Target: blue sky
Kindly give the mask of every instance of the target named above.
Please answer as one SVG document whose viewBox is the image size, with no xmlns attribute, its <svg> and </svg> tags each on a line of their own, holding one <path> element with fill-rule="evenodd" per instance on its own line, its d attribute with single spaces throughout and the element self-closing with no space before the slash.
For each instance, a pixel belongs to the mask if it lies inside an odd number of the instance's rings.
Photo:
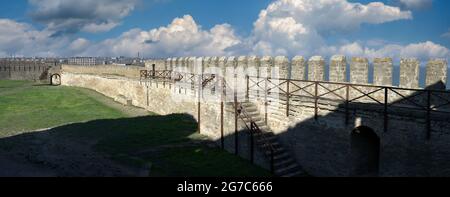
<svg viewBox="0 0 450 197">
<path fill-rule="evenodd" d="M 94 1 L 81 0 L 1 0 L 0 13 L 0 48 L 0 56 L 67 56 L 76 55 L 99 56 L 133 56 L 138 53 L 151 57 L 163 57 L 187 55 L 204 56 L 239 55 L 281 55 L 292 56 L 297 55 L 310 56 L 315 55 L 330 56 L 334 54 L 375 57 L 382 56 L 390 56 L 394 58 L 416 56 L 421 59 L 436 58 L 448 58 L 450 45 L 450 1 L 444 0 L 386 0 L 382 1 L 352 0 L 217 0 L 101 0 Z M 266 11 L 266 16 L 258 16 L 262 11 Z"/>
</svg>

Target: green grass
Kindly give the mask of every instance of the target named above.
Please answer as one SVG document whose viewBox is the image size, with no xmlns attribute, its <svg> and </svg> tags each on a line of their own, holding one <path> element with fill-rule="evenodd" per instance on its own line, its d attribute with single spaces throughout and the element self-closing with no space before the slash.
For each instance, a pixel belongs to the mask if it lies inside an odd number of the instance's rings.
<svg viewBox="0 0 450 197">
<path fill-rule="evenodd" d="M 125 117 L 122 113 L 116 110 L 106 107 L 96 100 L 84 94 L 80 94 L 80 92 L 77 88 L 65 87 L 57 87 L 37 85 L 33 85 L 32 82 L 18 81 L 0 81 L 0 137 L 13 134 L 19 132 L 52 127 L 73 122 L 80 122 L 98 119 L 107 119 Z"/>
<path fill-rule="evenodd" d="M 267 171 L 251 164 L 247 161 L 217 148 L 211 148 L 195 142 L 206 138 L 196 133 L 197 125 L 193 117 L 186 114 L 174 114 L 165 116 L 151 115 L 140 117 L 128 117 L 119 110 L 108 106 L 101 102 L 103 96 L 99 94 L 86 94 L 84 89 L 69 87 L 36 86 L 32 82 L 20 81 L 0 81 L 0 138 L 17 135 L 24 131 L 28 131 L 43 128 L 58 126 L 48 131 L 49 139 L 53 138 L 58 141 L 68 140 L 89 146 L 92 150 L 101 153 L 118 162 L 135 167 L 144 165 L 151 164 L 151 171 L 150 176 L 271 176 Z M 0 148 L 5 150 L 29 144 L 28 142 L 19 143 L 15 140 L 6 140 Z M 185 147 L 179 146 L 187 143 Z"/>
</svg>

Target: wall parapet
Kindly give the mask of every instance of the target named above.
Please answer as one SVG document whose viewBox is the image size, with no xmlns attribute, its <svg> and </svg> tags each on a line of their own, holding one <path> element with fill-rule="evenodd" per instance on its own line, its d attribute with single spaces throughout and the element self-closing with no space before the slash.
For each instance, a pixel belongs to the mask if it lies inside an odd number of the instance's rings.
<svg viewBox="0 0 450 197">
<path fill-rule="evenodd" d="M 327 79 L 333 82 L 347 82 L 357 84 L 371 84 L 378 85 L 393 86 L 393 79 L 399 79 L 399 87 L 410 88 L 420 88 L 419 83 L 419 76 L 425 76 L 425 87 L 435 89 L 446 89 L 447 80 L 448 62 L 444 59 L 431 59 L 426 62 L 425 73 L 421 73 L 420 65 L 421 63 L 417 58 L 402 58 L 400 62 L 393 62 L 392 58 L 378 58 L 370 59 L 362 57 L 356 57 L 348 58 L 342 55 L 335 55 L 330 58 L 329 64 L 322 56 L 314 56 L 307 60 L 302 56 L 296 56 L 289 60 L 287 57 L 283 56 L 272 57 L 268 56 L 261 57 L 253 56 L 242 56 L 236 57 L 236 65 L 244 68 L 255 67 L 258 71 L 262 67 L 267 67 L 269 72 L 274 70 L 270 68 L 278 68 L 279 74 L 279 78 L 285 78 L 302 80 L 306 79 L 314 81 L 324 81 Z M 164 64 L 173 68 L 177 66 L 184 67 L 188 67 L 188 58 L 181 57 L 168 58 Z M 219 64 L 221 58 L 222 62 L 230 57 L 199 57 L 208 62 L 207 67 L 215 66 L 220 67 L 227 66 L 223 63 Z M 394 72 L 395 65 L 399 67 L 399 73 Z M 439 82 L 441 85 L 434 85 Z M 259 73 L 254 75 L 259 77 Z M 209 61 L 211 58 L 215 61 Z"/>
</svg>

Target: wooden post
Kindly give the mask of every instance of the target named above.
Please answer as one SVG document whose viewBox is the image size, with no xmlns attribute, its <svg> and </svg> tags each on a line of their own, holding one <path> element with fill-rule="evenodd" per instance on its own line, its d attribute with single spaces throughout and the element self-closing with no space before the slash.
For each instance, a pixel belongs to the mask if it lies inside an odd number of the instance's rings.
<svg viewBox="0 0 450 197">
<path fill-rule="evenodd" d="M 289 117 L 290 105 L 290 81 L 291 80 L 287 79 L 287 87 L 286 92 L 287 90 L 286 94 L 287 98 L 286 103 L 286 116 Z"/>
<path fill-rule="evenodd" d="M 426 136 L 427 140 L 430 140 L 431 136 L 431 116 L 430 118 L 431 114 L 431 91 L 429 90 L 427 90 L 427 105 L 426 122 Z"/>
<path fill-rule="evenodd" d="M 318 118 L 318 82 L 315 82 L 315 97 L 314 95 L 315 101 L 315 120 L 319 119 Z"/>
<path fill-rule="evenodd" d="M 389 103 L 388 96 L 388 88 L 386 87 L 384 88 L 385 90 L 384 107 L 384 132 L 387 132 L 388 130 L 388 101 Z"/>
</svg>

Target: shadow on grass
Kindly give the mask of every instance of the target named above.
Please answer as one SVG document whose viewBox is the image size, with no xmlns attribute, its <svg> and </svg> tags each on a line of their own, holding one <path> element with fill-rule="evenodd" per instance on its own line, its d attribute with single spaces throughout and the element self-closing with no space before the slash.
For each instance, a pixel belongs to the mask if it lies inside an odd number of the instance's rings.
<svg viewBox="0 0 450 197">
<path fill-rule="evenodd" d="M 45 82 L 38 82 L 38 84 L 34 84 L 31 86 L 36 87 L 52 87 L 54 86 L 50 84 Z"/>
<path fill-rule="evenodd" d="M 28 133 L 6 138 L 0 139 L 0 157 L 14 158 L 15 162 L 30 164 L 35 168 L 44 171 L 50 171 L 49 176 L 262 176 L 270 175 L 267 171 L 255 166 L 244 160 L 214 147 L 212 142 L 197 133 L 197 123 L 192 116 L 185 114 L 174 114 L 165 116 L 150 116 L 103 120 L 96 120 L 83 123 L 76 123 L 58 127 L 43 131 Z M 0 177 L 2 169 L 17 170 L 17 173 L 8 173 L 14 176 L 31 176 L 26 168 L 15 169 L 4 162 L 0 161 Z"/>
</svg>

